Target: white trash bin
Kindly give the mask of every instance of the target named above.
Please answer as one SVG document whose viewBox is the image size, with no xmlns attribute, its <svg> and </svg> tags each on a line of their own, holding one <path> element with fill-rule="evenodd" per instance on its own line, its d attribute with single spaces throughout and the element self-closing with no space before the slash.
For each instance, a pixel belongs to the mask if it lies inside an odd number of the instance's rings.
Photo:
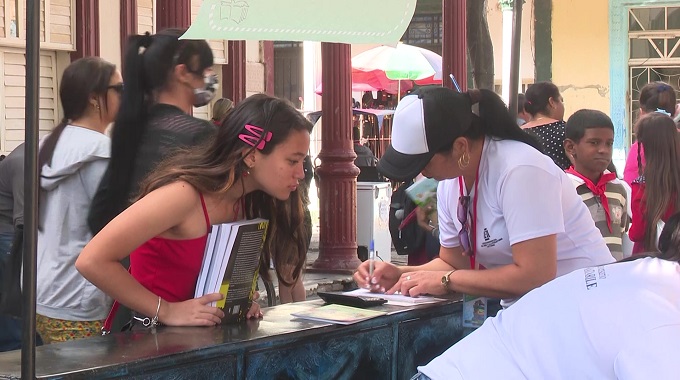
<svg viewBox="0 0 680 380">
<path fill-rule="evenodd" d="M 391 237 L 389 229 L 389 215 L 392 190 L 391 184 L 387 182 L 357 182 L 357 244 L 361 259 L 361 252 L 367 253 L 371 242 L 373 240 L 376 253 L 376 260 L 381 260 L 387 262 L 391 262 Z"/>
</svg>

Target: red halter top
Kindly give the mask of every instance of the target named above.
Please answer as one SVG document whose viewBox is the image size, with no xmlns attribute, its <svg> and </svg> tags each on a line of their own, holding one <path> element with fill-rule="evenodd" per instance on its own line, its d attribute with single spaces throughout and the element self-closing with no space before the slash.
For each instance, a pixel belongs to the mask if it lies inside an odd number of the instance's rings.
<svg viewBox="0 0 680 380">
<path fill-rule="evenodd" d="M 169 302 L 180 302 L 194 298 L 195 287 L 201 267 L 208 235 L 211 226 L 203 195 L 199 194 L 205 218 L 207 229 L 205 235 L 194 239 L 178 240 L 159 237 L 154 237 L 143 244 L 131 253 L 130 258 L 131 275 L 148 290 Z"/>
</svg>

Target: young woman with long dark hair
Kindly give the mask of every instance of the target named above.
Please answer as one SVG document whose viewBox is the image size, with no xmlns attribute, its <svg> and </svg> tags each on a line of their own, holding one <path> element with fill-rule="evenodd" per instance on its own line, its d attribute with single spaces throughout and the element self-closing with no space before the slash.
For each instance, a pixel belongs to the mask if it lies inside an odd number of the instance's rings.
<svg viewBox="0 0 680 380">
<path fill-rule="evenodd" d="M 249 97 L 238 105 L 217 131 L 215 138 L 199 147 L 184 151 L 165 162 L 149 177 L 142 189 L 141 198 L 107 225 L 84 249 L 76 265 L 83 275 L 114 298 L 141 315 L 157 318 L 162 324 L 179 326 L 192 325 L 213 325 L 219 323 L 224 314 L 221 310 L 207 304 L 222 298 L 218 292 L 193 299 L 210 225 L 259 217 L 270 220 L 260 265 L 260 275 L 266 279 L 272 261 L 280 284 L 293 287 L 300 283 L 308 245 L 307 233 L 303 222 L 304 214 L 299 182 L 304 178 L 303 163 L 309 148 L 311 123 L 285 101 L 261 94 Z M 247 314 L 250 318 L 261 316 L 259 308 L 255 302 Z M 119 262 L 130 254 L 131 274 Z"/>
<path fill-rule="evenodd" d="M 87 213 L 98 185 L 107 167 L 110 151 L 110 140 L 104 133 L 118 111 L 123 84 L 121 76 L 114 65 L 96 57 L 87 57 L 75 61 L 66 68 L 62 76 L 60 87 L 60 98 L 65 117 L 42 142 L 39 154 L 40 180 L 40 212 L 37 257 L 37 330 L 45 343 L 57 342 L 97 335 L 110 306 L 110 299 L 78 273 L 73 264 L 92 236 L 87 224 Z"/>
<path fill-rule="evenodd" d="M 632 182 L 632 215 L 629 236 L 634 243 L 633 254 L 657 251 L 657 230 L 660 226 L 660 221 L 665 222 L 671 215 L 675 213 L 680 202 L 680 135 L 673 120 L 665 114 L 654 112 L 642 117 L 637 124 L 638 141 L 641 148 L 636 152 L 643 152 L 646 163 L 643 167 L 643 155 L 639 153 L 637 159 L 639 171 L 643 174 Z"/>
<path fill-rule="evenodd" d="M 640 106 L 639 111 L 639 119 L 641 119 L 646 115 L 658 111 L 666 113 L 670 117 L 676 116 L 676 98 L 675 91 L 669 84 L 662 82 L 652 82 L 645 85 L 640 92 L 639 102 Z M 624 170 L 624 179 L 629 185 L 639 176 L 643 174 L 640 170 L 645 168 L 645 158 L 644 149 L 639 146 L 639 142 L 635 141 L 631 146 L 626 162 Z M 638 156 L 642 158 L 641 167 L 638 163 Z"/>
</svg>

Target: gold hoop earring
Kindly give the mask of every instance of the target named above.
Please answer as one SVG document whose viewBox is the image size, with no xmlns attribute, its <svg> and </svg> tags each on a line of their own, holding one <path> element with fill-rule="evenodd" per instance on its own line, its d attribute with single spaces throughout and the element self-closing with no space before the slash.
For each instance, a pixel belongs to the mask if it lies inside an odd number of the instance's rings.
<svg viewBox="0 0 680 380">
<path fill-rule="evenodd" d="M 458 165 L 460 169 L 464 169 L 469 166 L 470 162 L 470 156 L 468 152 L 466 151 L 464 151 L 462 155 L 459 157 L 458 161 Z"/>
</svg>

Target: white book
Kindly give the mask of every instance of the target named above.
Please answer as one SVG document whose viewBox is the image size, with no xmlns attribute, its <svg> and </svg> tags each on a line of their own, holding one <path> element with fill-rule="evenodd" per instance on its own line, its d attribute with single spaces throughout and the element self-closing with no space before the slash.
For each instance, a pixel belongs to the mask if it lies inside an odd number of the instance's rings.
<svg viewBox="0 0 680 380">
<path fill-rule="evenodd" d="M 208 241 L 207 241 L 202 264 L 199 275 L 195 292 L 195 297 L 200 297 L 199 294 L 204 294 L 205 286 L 212 260 L 212 254 L 206 254 L 206 252 L 212 252 L 216 243 L 218 235 L 216 232 L 215 234 L 216 226 L 211 226 L 211 231 L 209 232 Z"/>
<path fill-rule="evenodd" d="M 209 270 L 208 279 L 205 290 L 206 294 L 215 293 L 219 291 L 219 287 L 221 283 L 221 278 L 224 274 L 223 261 L 227 260 L 228 261 L 231 250 L 228 246 L 231 240 L 231 223 L 227 223 L 215 226 L 218 231 L 218 235 L 216 243 L 212 253 L 213 258 Z M 212 302 L 211 306 L 216 306 L 216 302 Z"/>
</svg>

